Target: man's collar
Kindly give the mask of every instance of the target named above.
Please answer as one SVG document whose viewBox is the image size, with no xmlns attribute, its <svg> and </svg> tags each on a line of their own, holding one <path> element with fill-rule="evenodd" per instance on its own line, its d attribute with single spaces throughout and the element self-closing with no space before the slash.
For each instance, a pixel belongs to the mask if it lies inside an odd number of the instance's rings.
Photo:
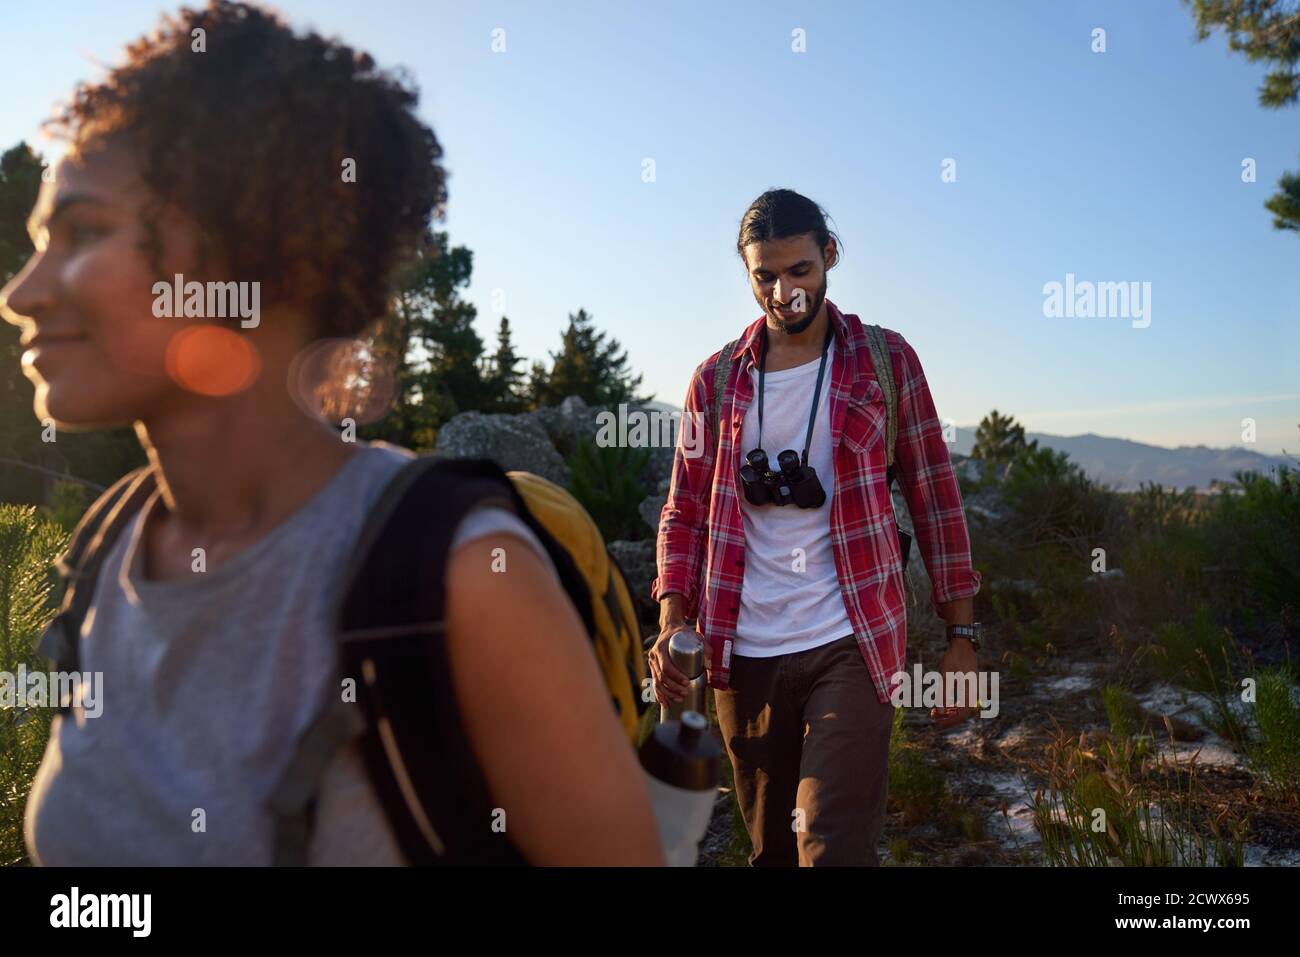
<svg viewBox="0 0 1300 957">
<path fill-rule="evenodd" d="M 764 314 L 747 328 L 738 345 L 736 353 L 738 357 L 748 352 L 754 365 L 759 366 L 764 330 L 766 326 L 766 315 Z M 843 315 L 830 299 L 824 300 L 829 320 L 834 327 L 835 349 L 847 355 L 851 350 L 851 339 L 847 323 Z"/>
</svg>

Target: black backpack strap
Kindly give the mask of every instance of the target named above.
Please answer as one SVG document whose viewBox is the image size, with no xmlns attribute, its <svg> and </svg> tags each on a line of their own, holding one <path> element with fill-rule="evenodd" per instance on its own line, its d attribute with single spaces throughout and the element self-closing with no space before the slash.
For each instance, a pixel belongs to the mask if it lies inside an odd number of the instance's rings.
<svg viewBox="0 0 1300 957">
<path fill-rule="evenodd" d="M 267 803 L 274 820 L 274 864 L 293 866 L 306 865 L 319 790 L 328 766 L 341 748 L 357 740 L 368 775 L 399 845 L 412 864 L 436 864 L 448 855 L 446 815 L 452 811 L 435 800 L 439 790 L 451 794 L 446 781 L 430 780 L 426 770 L 437 765 L 452 767 L 466 760 L 448 728 L 460 730 L 454 705 L 449 709 L 450 677 L 444 645 L 445 593 L 435 584 L 443 580 L 450 543 L 460 520 L 477 504 L 511 505 L 499 486 L 483 482 L 445 482 L 434 458 L 419 458 L 408 464 L 392 479 L 367 517 L 345 574 L 335 615 L 340 680 L 329 691 L 329 700 L 300 737 L 295 754 L 284 769 Z M 466 782 L 481 809 L 487 787 L 471 780 Z M 355 703 L 342 700 L 343 682 L 347 678 L 355 684 Z M 432 820 L 425 808 L 436 804 Z"/>
<path fill-rule="evenodd" d="M 462 519 L 477 506 L 502 506 L 519 516 L 544 545 L 589 634 L 595 633 L 590 593 L 572 558 L 534 517 L 504 472 L 493 461 L 428 457 L 413 460 L 393 478 L 369 514 L 344 577 L 335 616 L 340 676 L 356 681 L 356 703 L 343 702 L 340 683 L 321 712 L 301 736 L 295 756 L 285 768 L 268 802 L 275 824 L 275 863 L 285 865 L 305 865 L 319 789 L 330 762 L 341 748 L 357 740 L 370 781 L 401 849 L 411 864 L 525 864 L 525 860 L 505 834 L 491 831 L 493 801 L 462 722 L 445 643 L 445 573 L 451 542 Z"/>
<path fill-rule="evenodd" d="M 424 457 L 409 464 L 394 479 L 362 529 L 336 614 L 341 677 L 356 679 L 357 705 L 365 724 L 358 743 L 370 778 L 401 849 L 411 864 L 526 864 L 506 834 L 492 830 L 494 802 L 462 721 L 445 640 L 446 595 L 443 585 L 451 542 L 462 518 L 475 507 L 492 504 L 515 512 L 542 541 L 590 634 L 594 630 L 590 592 L 570 556 L 533 517 L 501 467 L 489 461 Z M 328 759 L 318 756 L 285 775 L 306 772 L 315 779 L 279 789 L 278 846 L 284 861 L 302 861 L 315 794 Z M 333 747 L 352 731 L 335 723 Z M 328 737 L 324 729 L 312 741 Z"/>
<path fill-rule="evenodd" d="M 315 803 L 328 767 L 337 754 L 364 731 L 365 723 L 357 704 L 345 702 L 339 688 L 331 695 L 330 702 L 301 735 L 297 743 L 294 756 L 282 772 L 267 803 L 274 820 L 273 865 L 278 866 L 305 866 L 314 817 Z"/>
<path fill-rule="evenodd" d="M 79 671 L 79 642 L 80 632 L 94 596 L 97 579 L 104 560 L 123 531 L 157 488 L 156 475 L 150 466 L 143 466 L 122 477 L 98 498 L 85 513 L 72 533 L 68 547 L 55 565 L 65 584 L 60 611 L 47 627 L 38 645 L 38 651 L 54 662 L 57 670 L 65 672 Z M 56 711 L 61 714 L 67 712 L 68 704 L 62 701 Z"/>
</svg>

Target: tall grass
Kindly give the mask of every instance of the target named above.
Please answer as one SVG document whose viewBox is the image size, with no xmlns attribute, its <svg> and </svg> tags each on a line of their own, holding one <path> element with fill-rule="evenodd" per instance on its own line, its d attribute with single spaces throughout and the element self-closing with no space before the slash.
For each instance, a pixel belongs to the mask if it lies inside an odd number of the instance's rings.
<svg viewBox="0 0 1300 957">
<path fill-rule="evenodd" d="M 1244 814 L 1229 807 L 1214 813 L 1194 760 L 1180 762 L 1152 754 L 1136 737 L 1117 735 L 1101 737 L 1093 744 L 1082 734 L 1077 740 L 1062 731 L 1046 750 L 1046 757 L 1033 768 L 1047 783 L 1036 790 L 1030 801 L 1036 827 L 1041 836 L 1044 863 L 1054 866 L 1094 867 L 1117 866 L 1242 866 L 1248 822 Z"/>
</svg>

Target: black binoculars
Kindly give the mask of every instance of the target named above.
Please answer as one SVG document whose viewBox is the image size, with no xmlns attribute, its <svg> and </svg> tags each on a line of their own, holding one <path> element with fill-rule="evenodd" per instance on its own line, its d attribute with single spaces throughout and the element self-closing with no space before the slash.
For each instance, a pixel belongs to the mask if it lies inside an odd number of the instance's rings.
<svg viewBox="0 0 1300 957">
<path fill-rule="evenodd" d="M 754 449 L 745 456 L 748 464 L 741 466 L 739 472 L 746 501 L 755 506 L 770 504 L 782 506 L 793 504 L 801 508 L 819 508 L 826 502 L 826 495 L 814 468 L 802 462 L 798 453 L 788 449 L 778 455 L 779 472 L 771 470 L 766 452 L 761 449 Z"/>
</svg>

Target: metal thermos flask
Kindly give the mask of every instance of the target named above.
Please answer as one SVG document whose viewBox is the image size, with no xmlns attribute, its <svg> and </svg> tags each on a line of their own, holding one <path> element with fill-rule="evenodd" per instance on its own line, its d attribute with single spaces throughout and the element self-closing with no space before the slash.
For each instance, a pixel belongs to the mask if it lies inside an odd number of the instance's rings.
<svg viewBox="0 0 1300 957">
<path fill-rule="evenodd" d="M 684 699 L 661 706 L 660 722 L 679 721 L 685 712 L 694 711 L 707 716 L 707 678 L 705 666 L 704 644 L 696 633 L 690 630 L 680 630 L 669 638 L 668 653 L 670 661 L 689 680 L 689 687 Z"/>
<path fill-rule="evenodd" d="M 646 780 L 666 861 L 669 866 L 693 866 L 698 858 L 699 844 L 707 831 L 717 799 L 722 746 L 716 736 L 709 731 L 708 719 L 700 712 L 686 711 L 680 719 L 657 724 L 638 752 Z"/>
</svg>

